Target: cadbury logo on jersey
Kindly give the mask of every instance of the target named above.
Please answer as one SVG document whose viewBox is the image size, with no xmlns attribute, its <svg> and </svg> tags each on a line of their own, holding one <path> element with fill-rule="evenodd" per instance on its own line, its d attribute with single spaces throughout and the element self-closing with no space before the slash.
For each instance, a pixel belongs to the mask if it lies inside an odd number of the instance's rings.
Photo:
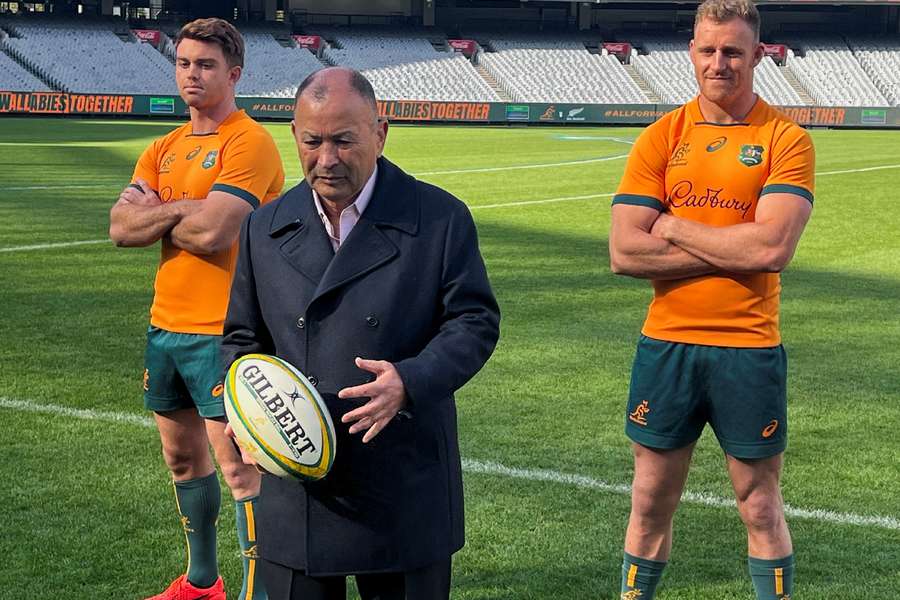
<svg viewBox="0 0 900 600">
<path fill-rule="evenodd" d="M 668 198 L 669 206 L 676 208 L 686 207 L 691 208 L 707 208 L 733 210 L 740 213 L 742 220 L 746 220 L 748 212 L 753 206 L 752 202 L 746 202 L 733 198 L 729 199 L 721 198 L 720 195 L 724 188 L 715 189 L 707 187 L 705 192 L 699 193 L 695 192 L 691 181 L 683 180 L 673 186 Z"/>
</svg>

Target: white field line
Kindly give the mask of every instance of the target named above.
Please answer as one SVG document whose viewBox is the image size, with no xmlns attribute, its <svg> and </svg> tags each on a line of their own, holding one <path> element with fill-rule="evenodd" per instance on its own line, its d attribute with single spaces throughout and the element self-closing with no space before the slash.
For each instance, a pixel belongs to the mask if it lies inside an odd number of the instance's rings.
<svg viewBox="0 0 900 600">
<path fill-rule="evenodd" d="M 535 204 L 543 204 L 606 197 L 612 197 L 614 193 L 605 193 L 588 195 L 560 197 L 526 201 L 470 206 L 470 210 L 501 208 L 514 207 Z M 110 242 L 106 239 L 98 239 L 96 240 L 90 240 L 21 246 L 6 247 L 0 248 L 0 253 L 60 248 L 72 246 L 95 244 Z"/>
<path fill-rule="evenodd" d="M 0 253 L 24 251 L 48 249 L 83 245 L 89 245 L 105 243 L 112 243 L 107 239 L 96 239 L 94 240 L 87 240 L 53 243 L 21 246 L 5 247 L 0 247 Z"/>
<path fill-rule="evenodd" d="M 551 168 L 551 167 L 604 162 L 625 158 L 629 155 L 617 155 L 608 157 L 552 163 L 542 163 L 496 167 L 465 169 L 410 173 L 415 176 L 425 176 L 487 172 L 497 172 L 515 170 L 542 168 Z M 108 183 L 53 185 L 27 186 L 15 186 L 2 188 L 3 191 L 26 191 L 60 189 L 88 189 L 121 187 L 121 179 L 117 179 Z M 819 172 L 815 176 L 823 176 L 873 171 L 900 168 L 900 164 L 894 164 L 854 169 Z"/>
<path fill-rule="evenodd" d="M 900 164 L 895 164 L 891 165 L 884 165 L 854 169 L 817 172 L 815 176 L 825 176 L 832 175 L 856 173 L 900 168 Z"/>
<path fill-rule="evenodd" d="M 462 465 L 465 472 L 498 476 L 529 481 L 559 484 L 621 495 L 631 495 L 630 485 L 609 483 L 592 477 L 549 470 L 514 468 L 495 462 L 463 459 Z M 148 417 L 132 414 L 86 409 L 77 409 L 58 405 L 37 403 L 0 397 L 0 407 L 20 411 L 55 415 L 85 420 L 127 424 L 150 428 L 155 428 L 154 421 Z M 842 525 L 867 526 L 891 530 L 900 530 L 900 522 L 897 518 L 873 515 L 861 515 L 817 509 L 807 509 L 786 505 L 785 510 L 788 517 Z M 708 494 L 685 491 L 681 501 L 692 504 L 716 508 L 731 508 L 735 506 L 734 500 Z"/>
<path fill-rule="evenodd" d="M 605 162 L 627 158 L 627 154 L 613 156 L 551 163 L 539 163 L 498 167 L 475 168 L 451 170 L 443 170 L 413 173 L 410 175 L 417 176 L 424 176 L 454 174 L 476 173 L 485 172 L 494 172 L 525 169 L 548 168 L 564 166 Z"/>
<path fill-rule="evenodd" d="M 614 193 L 602 193 L 596 194 L 577 196 L 571 196 L 524 201 L 505 203 L 501 203 L 481 205 L 473 205 L 469 206 L 470 210 L 502 208 L 522 206 L 527 205 L 553 203 L 567 201 L 571 201 L 607 197 L 611 197 L 615 195 Z"/>
<path fill-rule="evenodd" d="M 93 189 L 122 188 L 121 180 L 117 179 L 116 182 L 104 183 L 82 184 L 52 185 L 30 186 L 22 186 L 4 187 L 1 191 L 25 191 L 40 190 L 63 189 Z"/>
<path fill-rule="evenodd" d="M 514 202 L 470 206 L 470 210 L 475 210 L 513 207 L 581 200 L 595 198 L 612 197 L 615 193 L 602 193 L 589 195 L 573 196 Z M 510 170 L 515 169 L 538 168 L 590 162 L 606 161 L 626 157 L 627 155 L 560 163 L 545 163 L 534 165 L 526 165 L 480 169 L 449 171 L 437 171 L 415 174 L 420 175 Z M 105 243 L 109 240 L 84 240 L 79 241 L 32 245 L 0 248 L 0 253 L 48 249 L 82 245 Z M 900 164 L 896 164 L 837 171 L 817 172 L 815 176 L 824 176 L 900 168 Z M 21 190 L 50 189 L 56 187 L 103 187 L 99 184 L 95 186 L 44 186 L 3 188 L 7 190 Z"/>
</svg>

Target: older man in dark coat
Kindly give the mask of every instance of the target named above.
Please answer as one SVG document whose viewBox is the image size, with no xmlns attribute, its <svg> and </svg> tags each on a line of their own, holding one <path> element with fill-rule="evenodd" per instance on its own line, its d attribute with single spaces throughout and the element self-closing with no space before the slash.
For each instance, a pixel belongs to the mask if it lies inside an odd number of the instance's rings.
<svg viewBox="0 0 900 600">
<path fill-rule="evenodd" d="M 433 600 L 450 597 L 450 556 L 464 544 L 462 483 L 454 393 L 481 369 L 493 350 L 499 335 L 499 310 L 488 281 L 471 215 L 464 204 L 443 190 L 414 179 L 381 156 L 389 126 L 378 118 L 374 92 L 362 74 L 334 67 L 312 74 L 298 89 L 293 130 L 306 180 L 276 201 L 252 214 L 244 225 L 223 340 L 225 364 L 254 351 L 280 356 L 304 372 L 326 401 L 337 429 L 336 459 L 330 473 L 321 481 L 305 484 L 264 474 L 257 523 L 264 576 L 271 600 L 344 599 L 346 575 L 355 575 L 362 599 Z"/>
</svg>

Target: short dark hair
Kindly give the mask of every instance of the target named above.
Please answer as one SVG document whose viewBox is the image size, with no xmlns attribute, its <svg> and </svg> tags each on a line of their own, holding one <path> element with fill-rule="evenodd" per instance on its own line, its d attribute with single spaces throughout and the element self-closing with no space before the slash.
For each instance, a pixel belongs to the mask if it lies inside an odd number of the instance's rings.
<svg viewBox="0 0 900 600">
<path fill-rule="evenodd" d="M 357 70 L 346 68 L 349 76 L 349 82 L 352 89 L 377 112 L 377 101 L 374 89 L 371 84 L 365 76 Z M 328 88 L 324 85 L 314 85 L 318 76 L 324 69 L 320 69 L 310 74 L 303 80 L 299 86 L 295 96 L 295 105 L 309 88 L 312 87 L 311 93 L 316 100 L 320 101 L 324 100 L 328 93 Z"/>
<path fill-rule="evenodd" d="M 219 18 L 206 18 L 195 20 L 184 25 L 177 34 L 175 41 L 176 47 L 184 39 L 188 39 L 215 44 L 221 48 L 229 67 L 239 66 L 243 67 L 244 61 L 245 47 L 243 39 L 238 30 L 229 22 Z"/>
</svg>

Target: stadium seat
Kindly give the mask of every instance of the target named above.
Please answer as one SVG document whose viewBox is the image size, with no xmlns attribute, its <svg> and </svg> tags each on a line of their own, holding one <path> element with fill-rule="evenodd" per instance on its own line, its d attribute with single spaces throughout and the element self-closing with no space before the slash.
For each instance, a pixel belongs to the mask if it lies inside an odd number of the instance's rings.
<svg viewBox="0 0 900 600">
<path fill-rule="evenodd" d="M 573 38 L 524 36 L 504 36 L 495 33 L 479 34 L 476 39 L 489 39 L 490 52 L 480 52 L 477 56 L 478 61 L 516 102 L 615 103 L 647 103 L 648 99 L 614 56 L 607 54 L 593 54 L 588 51 L 583 42 Z"/>
<path fill-rule="evenodd" d="M 61 90 L 70 92 L 136 94 L 177 94 L 173 74 L 174 66 L 153 47 L 136 41 L 125 42 L 104 24 L 45 20 L 37 21 L 17 20 L 5 23 L 5 27 L 13 34 L 5 42 L 6 50 L 20 62 L 35 70 Z"/>
<path fill-rule="evenodd" d="M 334 43 L 324 49 L 323 56 L 329 64 L 345 66 L 360 70 L 371 82 L 379 99 L 449 101 L 500 101 L 499 97 L 479 75 L 469 60 L 448 48 L 442 51 L 434 47 L 429 38 L 434 36 L 415 30 L 393 30 L 389 33 L 382 30 L 352 30 L 322 27 L 311 31 Z M 434 34 L 445 42 L 446 38 L 443 34 Z"/>
</svg>

